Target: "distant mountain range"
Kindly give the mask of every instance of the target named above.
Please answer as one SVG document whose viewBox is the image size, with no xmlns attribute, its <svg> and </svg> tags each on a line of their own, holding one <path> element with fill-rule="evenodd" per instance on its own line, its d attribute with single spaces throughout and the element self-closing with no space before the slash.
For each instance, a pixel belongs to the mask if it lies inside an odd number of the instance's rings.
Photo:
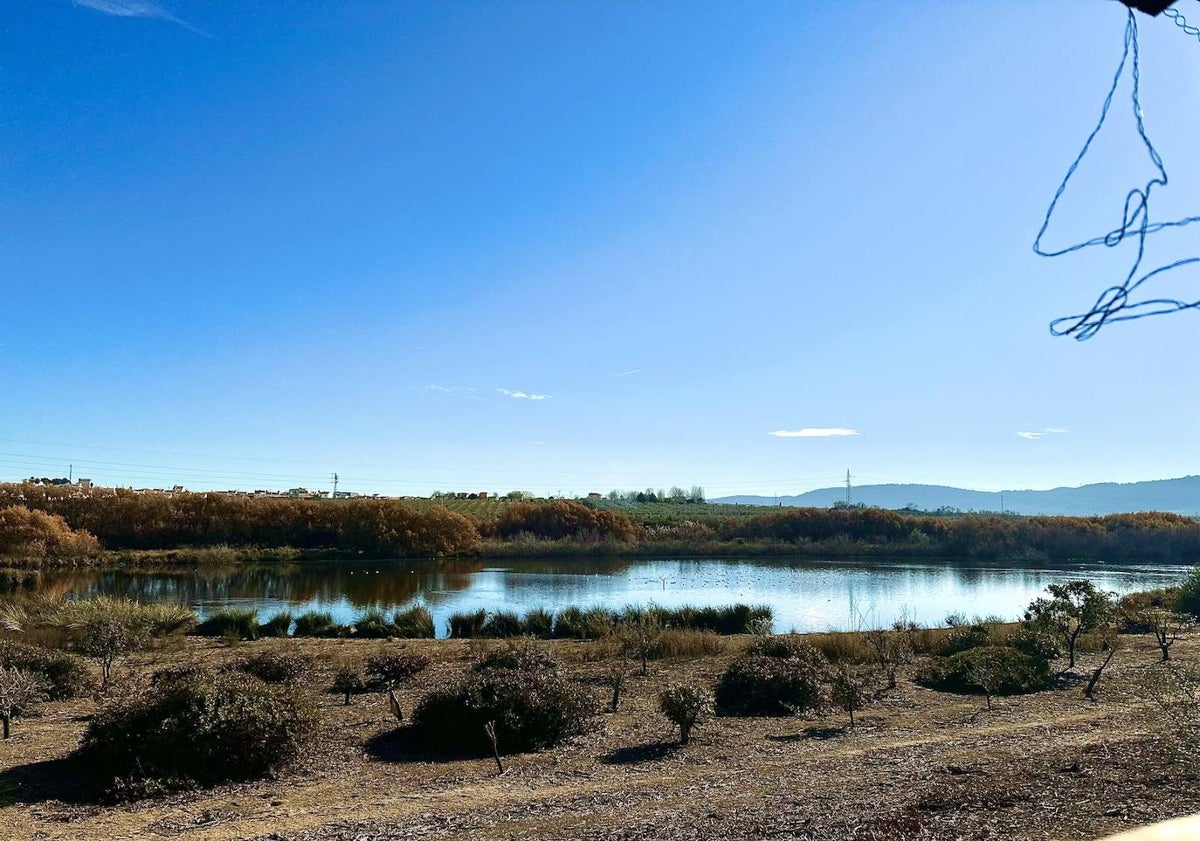
<svg viewBox="0 0 1200 841">
<path fill-rule="evenodd" d="M 1000 492 L 985 492 L 937 485 L 903 484 L 866 485 L 852 488 L 852 502 L 888 509 L 916 508 L 931 511 L 941 508 L 952 508 L 964 511 L 1004 511 L 1021 514 L 1066 515 L 1082 516 L 1145 511 L 1166 511 L 1192 516 L 1200 515 L 1200 475 L 1179 478 L 1129 483 L 1104 483 L 1039 491 L 1033 490 L 1008 490 Z M 709 501 L 718 503 L 770 506 L 830 507 L 847 497 L 844 486 L 820 489 L 793 496 L 733 496 Z"/>
</svg>

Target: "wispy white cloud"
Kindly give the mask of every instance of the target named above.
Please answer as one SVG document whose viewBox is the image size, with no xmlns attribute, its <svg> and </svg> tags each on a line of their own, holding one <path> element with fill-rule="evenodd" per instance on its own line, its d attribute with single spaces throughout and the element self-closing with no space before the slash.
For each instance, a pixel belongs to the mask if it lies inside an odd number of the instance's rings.
<svg viewBox="0 0 1200 841">
<path fill-rule="evenodd" d="M 1065 434 L 1068 430 L 1060 428 L 1049 428 L 1039 431 L 1021 431 L 1016 433 L 1018 436 L 1027 440 L 1038 440 L 1048 435 Z"/>
<path fill-rule="evenodd" d="M 614 377 L 624 377 L 633 375 L 641 373 L 643 370 L 642 368 L 638 368 L 618 373 L 611 375 Z"/>
<path fill-rule="evenodd" d="M 74 5 L 118 17 L 157 19 L 175 23 L 199 34 L 208 35 L 189 23 L 179 18 L 162 6 L 149 0 L 70 0 Z"/>
<path fill-rule="evenodd" d="M 783 438 L 812 438 L 835 437 L 848 437 L 861 435 L 858 429 L 836 427 L 830 428 L 821 428 L 809 427 L 796 430 L 778 430 L 767 433 L 772 436 Z"/>
<path fill-rule="evenodd" d="M 537 401 L 541 401 L 549 399 L 549 395 L 542 394 L 528 393 L 524 391 L 501 388 L 497 388 L 497 392 L 514 399 L 523 399 Z"/>
</svg>

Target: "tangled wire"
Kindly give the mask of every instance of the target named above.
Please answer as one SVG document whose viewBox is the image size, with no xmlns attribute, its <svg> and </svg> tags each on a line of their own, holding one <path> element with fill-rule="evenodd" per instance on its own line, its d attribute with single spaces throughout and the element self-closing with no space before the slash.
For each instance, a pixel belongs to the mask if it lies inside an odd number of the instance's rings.
<svg viewBox="0 0 1200 841">
<path fill-rule="evenodd" d="M 1089 339 L 1107 323 L 1131 320 L 1189 309 L 1200 309 L 1200 300 L 1189 302 L 1168 298 L 1133 299 L 1134 293 L 1150 279 L 1180 267 L 1200 262 L 1200 257 L 1184 258 L 1142 274 L 1148 235 L 1167 229 L 1184 227 L 1200 220 L 1200 215 L 1164 222 L 1150 222 L 1150 200 L 1153 189 L 1167 186 L 1168 176 L 1159 153 L 1146 133 L 1140 101 L 1140 73 L 1138 27 L 1134 12 L 1130 8 L 1125 31 L 1124 51 L 1101 111 L 1100 118 L 1055 193 L 1034 243 L 1034 252 L 1045 257 L 1056 257 L 1096 246 L 1114 247 L 1131 238 L 1136 244 L 1136 258 L 1121 284 L 1106 288 L 1087 312 L 1058 318 L 1050 323 L 1050 332 L 1056 336 L 1072 336 L 1078 340 Z M 1142 188 L 1133 188 L 1126 194 L 1121 225 L 1109 232 L 1058 250 L 1047 251 L 1042 243 L 1058 203 L 1104 125 L 1127 64 L 1132 68 L 1132 105 L 1138 134 L 1157 172 Z M 1187 21 L 1176 13 L 1176 23 L 1187 32 Z"/>
</svg>

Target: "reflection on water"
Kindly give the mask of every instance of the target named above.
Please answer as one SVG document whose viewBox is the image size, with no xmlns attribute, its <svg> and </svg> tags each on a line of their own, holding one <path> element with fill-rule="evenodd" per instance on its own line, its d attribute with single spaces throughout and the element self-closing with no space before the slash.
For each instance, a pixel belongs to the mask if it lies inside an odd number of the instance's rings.
<svg viewBox="0 0 1200 841">
<path fill-rule="evenodd" d="M 903 613 L 922 623 L 940 623 L 949 612 L 1014 618 L 1047 584 L 1083 577 L 1118 593 L 1167 585 L 1185 576 L 1190 567 L 1088 563 L 1026 568 L 913 560 L 827 561 L 772 559 L 590 560 L 567 560 L 414 562 L 410 561 L 324 562 L 295 565 L 252 565 L 214 569 L 137 571 L 117 570 L 45 573 L 41 590 L 61 596 L 126 595 L 140 600 L 184 602 L 203 614 L 224 606 L 255 607 L 264 618 L 277 610 L 329 609 L 339 621 L 348 622 L 365 607 L 377 606 L 388 610 L 416 603 L 427 605 L 443 633 L 448 615 L 459 610 L 556 608 L 568 605 L 620 607 L 632 603 L 718 605 L 740 602 L 771 605 L 775 613 L 777 631 L 843 629 L 874 622 L 889 623 Z"/>
</svg>

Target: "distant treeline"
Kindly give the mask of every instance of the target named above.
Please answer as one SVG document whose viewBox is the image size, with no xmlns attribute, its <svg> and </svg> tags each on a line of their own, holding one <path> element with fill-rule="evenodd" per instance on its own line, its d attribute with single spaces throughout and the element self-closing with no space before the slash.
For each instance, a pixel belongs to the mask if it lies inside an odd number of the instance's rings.
<svg viewBox="0 0 1200 841">
<path fill-rule="evenodd" d="M 380 557 L 441 557 L 523 553 L 531 555 L 696 553 L 700 554 L 917 555 L 988 560 L 1062 560 L 1106 557 L 1193 563 L 1200 559 L 1200 522 L 1171 513 L 1147 513 L 1086 517 L 1031 517 L 973 514 L 950 517 L 873 509 L 784 509 L 753 516 L 688 518 L 684 512 L 675 521 L 642 523 L 624 512 L 604 510 L 565 500 L 511 503 L 494 519 L 477 519 L 436 506 L 413 507 L 400 500 L 309 500 L 243 497 L 206 493 L 146 494 L 117 489 L 0 484 L 0 510 L 14 506 L 59 517 L 67 527 L 96 537 L 104 550 L 167 550 L 185 547 L 282 547 Z M 39 545 L 29 529 L 51 521 L 8 516 L 9 525 L 23 529 L 21 541 L 9 540 L 7 555 L 20 555 L 19 545 Z M 92 546 L 86 539 L 71 545 L 60 533 L 49 543 L 74 550 Z M 4 554 L 5 536 L 0 533 L 0 554 Z"/>
</svg>

